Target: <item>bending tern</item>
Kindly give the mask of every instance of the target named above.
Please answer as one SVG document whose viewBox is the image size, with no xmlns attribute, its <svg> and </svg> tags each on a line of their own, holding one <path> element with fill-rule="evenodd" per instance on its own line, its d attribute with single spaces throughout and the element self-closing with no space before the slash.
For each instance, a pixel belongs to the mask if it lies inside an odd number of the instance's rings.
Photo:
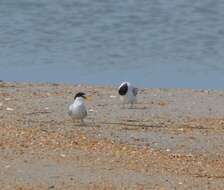
<svg viewBox="0 0 224 190">
<path fill-rule="evenodd" d="M 118 91 L 118 92 L 122 99 L 123 103 L 123 108 L 125 104 L 131 104 L 131 109 L 133 106 L 133 105 L 136 101 L 137 100 L 138 88 L 134 87 L 130 82 L 121 82 L 123 83 L 119 86 Z"/>
</svg>

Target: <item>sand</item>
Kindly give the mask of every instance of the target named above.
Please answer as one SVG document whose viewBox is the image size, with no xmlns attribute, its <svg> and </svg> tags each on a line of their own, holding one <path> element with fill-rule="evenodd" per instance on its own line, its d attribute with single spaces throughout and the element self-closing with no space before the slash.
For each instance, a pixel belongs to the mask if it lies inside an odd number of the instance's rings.
<svg viewBox="0 0 224 190">
<path fill-rule="evenodd" d="M 133 109 L 122 108 L 117 92 L 116 87 L 108 86 L 49 84 L 11 83 L 1 81 L 0 87 L 0 189 L 34 190 L 39 189 L 103 189 L 107 190 L 120 189 L 157 189 L 162 190 L 171 189 L 216 190 L 224 189 L 224 91 L 180 89 L 140 89 L 138 100 Z M 88 110 L 88 116 L 85 120 L 85 126 L 72 122 L 67 113 L 69 104 L 73 101 L 74 94 L 79 91 L 83 91 L 92 96 L 92 101 L 86 102 Z"/>
</svg>

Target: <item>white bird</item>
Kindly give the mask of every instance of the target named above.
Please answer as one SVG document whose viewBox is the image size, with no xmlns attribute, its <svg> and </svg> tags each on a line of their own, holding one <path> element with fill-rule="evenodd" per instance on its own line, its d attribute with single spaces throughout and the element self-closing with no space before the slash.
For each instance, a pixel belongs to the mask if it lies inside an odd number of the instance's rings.
<svg viewBox="0 0 224 190">
<path fill-rule="evenodd" d="M 123 107 L 124 105 L 125 104 L 131 104 L 131 108 L 132 108 L 134 103 L 136 102 L 137 98 L 138 88 L 134 87 L 130 82 L 121 82 L 123 83 L 119 86 L 118 90 L 119 96 L 120 94 L 123 102 Z"/>
<path fill-rule="evenodd" d="M 81 92 L 80 92 L 75 95 L 73 104 L 70 105 L 69 108 L 68 114 L 72 117 L 73 121 L 78 120 L 82 121 L 81 122 L 81 124 L 84 124 L 84 120 L 83 120 L 87 115 L 87 111 L 85 105 L 84 100 L 87 99 L 85 95 L 85 93 Z"/>
</svg>

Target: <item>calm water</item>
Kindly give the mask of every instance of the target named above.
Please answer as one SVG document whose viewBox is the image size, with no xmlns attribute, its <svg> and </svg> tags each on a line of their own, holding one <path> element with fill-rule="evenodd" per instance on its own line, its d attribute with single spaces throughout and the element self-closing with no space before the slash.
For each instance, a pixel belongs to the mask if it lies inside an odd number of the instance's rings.
<svg viewBox="0 0 224 190">
<path fill-rule="evenodd" d="M 138 85 L 148 87 L 166 87 L 217 88 L 224 89 L 224 0 L 174 0 L 170 1 L 164 0 L 74 0 L 0 0 L 0 79 L 14 81 L 55 82 L 99 84 L 117 84 L 124 80 L 128 80 Z"/>
</svg>

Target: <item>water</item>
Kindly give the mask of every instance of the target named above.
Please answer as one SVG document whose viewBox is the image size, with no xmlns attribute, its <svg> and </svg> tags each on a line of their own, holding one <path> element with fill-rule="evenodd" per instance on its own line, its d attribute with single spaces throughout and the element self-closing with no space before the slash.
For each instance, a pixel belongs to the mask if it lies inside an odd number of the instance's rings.
<svg viewBox="0 0 224 190">
<path fill-rule="evenodd" d="M 170 1 L 164 0 L 128 0 L 124 1 L 116 0 L 30 0 L 0 0 L 0 79 L 11 81 L 55 82 L 100 84 L 109 84 L 118 85 L 123 79 L 145 87 L 205 88 L 224 89 L 224 0 L 174 0 Z"/>
</svg>

